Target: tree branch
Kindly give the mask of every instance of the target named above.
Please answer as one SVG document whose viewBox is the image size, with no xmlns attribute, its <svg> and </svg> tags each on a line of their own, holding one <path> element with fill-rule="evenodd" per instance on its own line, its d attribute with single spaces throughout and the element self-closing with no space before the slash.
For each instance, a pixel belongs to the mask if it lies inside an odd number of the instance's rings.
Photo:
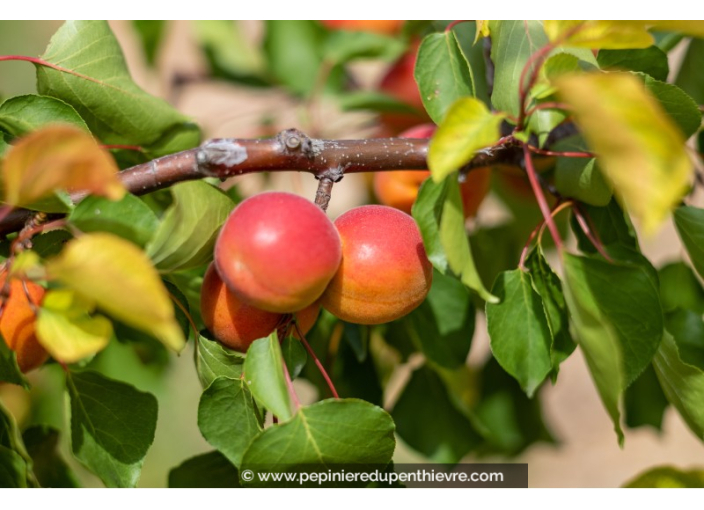
<svg viewBox="0 0 704 510">
<path fill-rule="evenodd" d="M 298 171 L 311 173 L 321 181 L 320 195 L 315 202 L 326 208 L 331 184 L 340 180 L 344 174 L 366 172 L 427 169 L 428 139 L 392 138 L 356 140 L 327 140 L 311 139 L 298 130 L 288 129 L 269 139 L 215 139 L 207 141 L 199 147 L 166 156 L 124 170 L 118 175 L 128 192 L 137 195 L 143 195 L 185 181 L 211 177 L 223 179 L 233 176 L 259 172 Z M 521 148 L 513 141 L 509 141 L 477 152 L 473 160 L 460 171 L 467 172 L 474 168 L 488 166 L 500 163 L 514 164 L 521 155 Z M 21 230 L 25 223 L 37 212 L 19 209 L 11 212 L 0 223 L 0 236 Z M 72 201 L 77 204 L 86 194 L 82 192 L 70 194 Z M 62 215 L 48 215 L 49 220 Z"/>
</svg>

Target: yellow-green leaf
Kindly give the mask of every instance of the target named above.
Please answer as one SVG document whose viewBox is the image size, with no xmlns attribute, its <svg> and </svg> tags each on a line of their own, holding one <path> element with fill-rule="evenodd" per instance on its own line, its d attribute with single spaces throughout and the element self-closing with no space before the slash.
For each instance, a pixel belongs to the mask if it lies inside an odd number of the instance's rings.
<svg viewBox="0 0 704 510">
<path fill-rule="evenodd" d="M 58 190 L 74 191 L 81 190 L 115 200 L 120 199 L 126 192 L 117 174 L 118 167 L 110 154 L 99 146 L 89 134 L 76 127 L 56 124 L 36 131 L 22 138 L 8 151 L 3 164 L 2 177 L 5 194 L 4 202 L 14 206 L 25 206 L 51 195 Z"/>
<path fill-rule="evenodd" d="M 653 36 L 646 30 L 646 22 L 640 21 L 598 20 L 545 20 L 543 24 L 546 33 L 551 42 L 558 45 L 595 49 L 624 49 L 645 48 L 651 46 L 654 42 Z"/>
<path fill-rule="evenodd" d="M 489 20 L 476 20 L 476 29 L 474 42 L 475 44 L 481 38 L 485 38 L 490 36 L 490 31 Z"/>
<path fill-rule="evenodd" d="M 48 274 L 74 290 L 80 295 L 96 303 L 98 307 L 114 317 L 135 328 L 151 334 L 167 346 L 178 351 L 185 345 L 183 333 L 176 320 L 172 303 L 167 290 L 145 253 L 132 243 L 114 235 L 106 233 L 92 233 L 68 242 L 60 254 L 47 262 L 46 267 Z"/>
<path fill-rule="evenodd" d="M 43 300 L 37 322 L 37 333 L 39 341 L 51 355 L 55 359 L 65 363 L 73 363 L 97 353 L 107 346 L 113 331 L 111 322 L 106 318 L 100 315 L 94 316 L 88 315 L 94 310 L 94 305 L 87 300 L 80 297 L 73 291 L 66 288 L 47 292 Z"/>
<path fill-rule="evenodd" d="M 428 162 L 433 180 L 439 182 L 450 174 L 469 162 L 478 150 L 491 145 L 500 138 L 499 127 L 504 115 L 490 112 L 482 101 L 471 97 L 466 97 L 458 100 L 449 108 L 444 119 L 431 141 L 428 156 Z"/>
<path fill-rule="evenodd" d="M 555 81 L 560 97 L 570 105 L 576 121 L 589 145 L 597 155 L 602 170 L 629 211 L 641 220 L 646 233 L 652 233 L 681 198 L 687 189 L 691 177 L 692 165 L 686 152 L 684 136 L 657 101 L 634 75 L 622 73 L 573 75 L 562 77 Z"/>
</svg>

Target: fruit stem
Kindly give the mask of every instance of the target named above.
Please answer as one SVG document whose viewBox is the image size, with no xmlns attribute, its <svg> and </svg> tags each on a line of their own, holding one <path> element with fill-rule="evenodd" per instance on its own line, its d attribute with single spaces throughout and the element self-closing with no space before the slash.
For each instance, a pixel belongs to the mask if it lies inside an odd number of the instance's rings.
<svg viewBox="0 0 704 510">
<path fill-rule="evenodd" d="M 284 359 L 281 359 L 282 365 L 287 387 L 292 400 L 294 403 L 296 409 L 300 409 L 301 405 L 300 401 L 296 393 L 288 368 Z"/>
<path fill-rule="evenodd" d="M 294 320 L 294 327 L 301 341 L 309 355 L 314 361 L 323 378 L 324 378 L 334 398 L 338 399 L 340 398 L 334 385 L 330 377 L 308 342 L 298 326 L 297 322 Z"/>
</svg>

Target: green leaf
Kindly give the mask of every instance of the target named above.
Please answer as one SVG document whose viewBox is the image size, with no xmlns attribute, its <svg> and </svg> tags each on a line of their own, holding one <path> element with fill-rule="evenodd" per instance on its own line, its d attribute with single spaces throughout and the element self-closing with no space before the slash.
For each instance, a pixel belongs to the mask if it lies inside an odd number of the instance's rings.
<svg viewBox="0 0 704 510">
<path fill-rule="evenodd" d="M 253 440 L 244 455 L 242 470 L 250 469 L 257 473 L 265 471 L 286 472 L 311 469 L 315 467 L 322 468 L 335 464 L 350 465 L 386 465 L 391 459 L 395 445 L 393 420 L 384 410 L 369 403 L 355 399 L 337 399 L 318 402 L 309 406 L 302 407 L 290 421 L 267 428 Z M 259 482 L 256 478 L 250 484 Z"/>
<path fill-rule="evenodd" d="M 431 289 L 425 301 L 415 310 L 401 320 L 404 327 L 404 332 L 418 347 L 429 360 L 445 368 L 456 368 L 465 364 L 472 341 L 475 324 L 475 309 L 472 303 L 471 296 L 464 285 L 452 275 L 444 275 L 435 270 Z"/>
<path fill-rule="evenodd" d="M 59 123 L 71 124 L 89 133 L 88 126 L 72 106 L 60 100 L 51 97 L 34 95 L 23 95 L 8 99 L 0 105 L 0 129 L 5 131 L 14 137 L 19 137 L 24 135 L 48 124 Z"/>
<path fill-rule="evenodd" d="M 581 211 L 589 220 L 589 224 L 604 245 L 617 245 L 633 249 L 638 249 L 638 242 L 635 231 L 629 219 L 614 199 L 606 207 L 591 206 L 587 204 L 580 206 Z M 598 252 L 592 243 L 584 234 L 573 216 L 572 221 L 572 227 L 577 237 L 580 251 L 591 254 Z"/>
<path fill-rule="evenodd" d="M 656 80 L 648 76 L 643 76 L 646 89 L 652 93 L 657 99 L 665 111 L 680 129 L 686 138 L 690 137 L 699 130 L 702 122 L 702 114 L 697 103 L 686 93 L 681 89 L 675 85 Z"/>
<path fill-rule="evenodd" d="M 322 61 L 322 49 L 324 45 L 325 32 L 315 21 L 305 20 L 267 20 L 266 25 L 266 32 L 263 46 L 270 72 L 279 82 L 298 95 L 306 95 L 314 88 Z"/>
<path fill-rule="evenodd" d="M 519 113 L 519 83 L 521 74 L 530 56 L 548 42 L 540 21 L 530 21 L 514 20 L 512 21 L 498 21 L 491 24 L 491 36 L 492 40 L 491 59 L 495 67 L 494 86 L 491 98 L 492 104 L 495 109 L 506 112 L 517 117 Z"/>
<path fill-rule="evenodd" d="M 430 461 L 440 463 L 457 463 L 480 443 L 481 438 L 474 430 L 470 421 L 455 409 L 441 380 L 433 371 L 426 367 L 422 367 L 413 371 L 410 379 L 393 408 L 392 415 L 396 423 L 398 436 L 412 448 L 427 457 Z"/>
<path fill-rule="evenodd" d="M 200 399 L 198 410 L 198 426 L 204 438 L 214 447 L 226 456 L 228 460 L 238 467 L 242 461 L 242 457 L 250 442 L 262 429 L 262 420 L 256 407 L 251 393 L 242 379 L 235 380 L 223 377 L 219 377 L 204 391 Z"/>
<path fill-rule="evenodd" d="M 704 289 L 691 268 L 683 262 L 675 262 L 662 267 L 659 271 L 660 291 L 662 307 L 665 312 L 669 312 L 679 308 L 694 311 L 700 315 L 704 314 Z"/>
<path fill-rule="evenodd" d="M 692 470 L 686 471 L 668 466 L 663 466 L 650 469 L 639 475 L 634 479 L 626 483 L 623 487 L 629 488 L 704 488 L 704 470 Z"/>
<path fill-rule="evenodd" d="M 180 350 L 185 344 L 184 334 L 176 319 L 173 305 L 163 282 L 143 251 L 130 242 L 108 233 L 97 232 L 84 235 L 68 243 L 59 255 L 48 261 L 45 266 L 49 274 L 112 316 L 129 325 L 152 335 L 173 350 Z"/>
<path fill-rule="evenodd" d="M 29 383 L 21 371 L 17 363 L 16 353 L 9 348 L 4 338 L 0 335 L 0 381 L 18 385 L 26 389 L 29 389 Z"/>
<path fill-rule="evenodd" d="M 704 40 L 700 39 L 692 39 L 690 43 L 674 83 L 690 96 L 699 104 L 704 104 L 704 70 L 701 65 L 701 60 L 704 56 Z"/>
<path fill-rule="evenodd" d="M 626 73 L 587 73 L 560 77 L 556 82 L 561 99 L 569 104 L 586 141 L 599 157 L 600 167 L 629 211 L 642 220 L 645 231 L 652 234 L 664 219 L 681 199 L 688 188 L 693 167 L 685 148 L 685 137 L 653 95 L 646 89 L 638 78 Z"/>
<path fill-rule="evenodd" d="M 81 232 L 107 231 L 131 241 L 143 248 L 152 236 L 159 223 L 157 217 L 145 203 L 134 195 L 126 194 L 120 201 L 112 201 L 101 197 L 89 196 L 82 200 L 69 215 L 69 222 L 76 226 Z"/>
<path fill-rule="evenodd" d="M 129 385 L 106 378 L 95 372 L 71 373 L 68 378 L 68 388 L 71 406 L 71 428 L 72 448 L 74 455 L 109 487 L 135 487 L 139 478 L 144 458 L 153 441 L 157 419 L 157 401 L 153 395 L 139 391 Z"/>
<path fill-rule="evenodd" d="M 335 361 L 329 374 L 335 385 L 338 394 L 344 398 L 358 398 L 379 406 L 383 406 L 383 390 L 380 383 L 380 376 L 375 361 L 372 356 L 368 356 L 360 363 L 357 354 L 348 342 L 341 342 L 335 356 Z M 325 398 L 332 396 L 329 388 L 322 376 L 310 374 L 319 373 L 318 367 L 311 363 L 310 369 L 305 372 L 305 377 L 317 385 L 319 398 Z"/>
<path fill-rule="evenodd" d="M 58 255 L 66 243 L 74 237 L 71 234 L 65 230 L 53 230 L 46 233 L 36 236 L 32 238 L 32 250 L 37 253 L 40 257 L 45 258 Z"/>
<path fill-rule="evenodd" d="M 650 365 L 636 380 L 633 384 L 627 388 L 624 398 L 624 408 L 625 422 L 628 427 L 633 428 L 645 426 L 650 426 L 659 431 L 662 430 L 662 421 L 664 413 L 669 403 L 660 385 L 652 365 Z"/>
<path fill-rule="evenodd" d="M 491 342 L 492 353 L 502 367 L 510 374 L 516 378 L 527 395 L 531 397 L 552 369 L 550 348 L 552 343 L 552 337 L 540 295 L 534 290 L 531 274 L 519 269 L 502 273 L 498 277 L 491 292 L 500 299 L 499 303 L 486 305 L 487 326 Z"/>
<path fill-rule="evenodd" d="M 151 241 L 147 246 L 147 253 L 154 263 L 160 270 L 168 272 L 189 269 L 207 264 L 212 258 L 213 248 L 220 229 L 234 206 L 234 202 L 220 190 L 202 181 L 180 183 L 172 187 L 173 202 L 165 214 Z"/>
<path fill-rule="evenodd" d="M 258 402 L 265 408 L 269 410 L 283 422 L 291 418 L 291 401 L 283 369 L 283 357 L 275 330 L 269 337 L 256 340 L 248 349 L 244 365 L 244 373 L 246 384 Z"/>
<path fill-rule="evenodd" d="M 27 469 L 27 465 L 24 459 L 17 453 L 10 449 L 0 445 L 0 487 L 7 488 L 27 488 Z"/>
<path fill-rule="evenodd" d="M 102 315 L 91 315 L 95 307 L 90 303 L 76 295 L 74 291 L 66 289 L 58 289 L 47 292 L 43 299 L 36 326 L 37 330 L 37 336 L 41 344 L 53 358 L 67 364 L 74 363 L 93 355 L 105 348 L 113 335 L 112 323 Z"/>
<path fill-rule="evenodd" d="M 464 97 L 455 101 L 448 109 L 444 118 L 430 142 L 428 153 L 428 164 L 433 180 L 439 182 L 469 162 L 478 150 L 494 144 L 500 137 L 500 125 L 504 117 L 502 113 L 493 113 L 478 99 L 471 97 Z"/>
<path fill-rule="evenodd" d="M 60 488 L 76 488 L 80 486 L 74 474 L 60 454 L 59 450 L 59 430 L 43 425 L 31 426 L 23 432 L 23 439 L 27 450 L 33 461 L 33 471 L 41 487 Z"/>
<path fill-rule="evenodd" d="M 340 108 L 344 111 L 368 110 L 380 113 L 393 113 L 418 114 L 417 110 L 408 104 L 384 93 L 373 91 L 349 91 L 339 98 L 339 102 Z"/>
<path fill-rule="evenodd" d="M 198 455 L 187 460 L 169 472 L 168 483 L 168 488 L 240 488 L 238 470 L 219 452 L 213 451 L 205 454 Z"/>
<path fill-rule="evenodd" d="M 40 94 L 57 98 L 71 105 L 86 122 L 91 131 L 104 143 L 136 145 L 144 147 L 153 158 L 170 152 L 191 148 L 199 144 L 200 134 L 188 118 L 178 112 L 163 100 L 147 94 L 132 81 L 121 49 L 107 22 L 103 21 L 68 21 L 54 34 L 42 59 L 68 70 L 68 72 L 37 65 L 37 89 Z M 176 136 L 180 142 L 175 145 L 171 143 Z"/>
<path fill-rule="evenodd" d="M 421 185 L 417 198 L 412 208 L 412 215 L 419 227 L 422 237 L 427 256 L 435 268 L 443 274 L 447 271 L 448 265 L 447 259 L 440 239 L 439 228 L 444 203 L 446 199 L 449 185 L 449 179 L 437 184 L 431 179 L 426 179 Z"/>
<path fill-rule="evenodd" d="M 555 187 L 563 196 L 573 198 L 590 205 L 602 207 L 608 205 L 612 198 L 613 193 L 611 185 L 607 182 L 595 158 L 558 157 L 555 169 Z M 575 136 L 561 141 L 550 148 L 556 151 L 583 151 L 588 150 L 580 136 Z"/>
<path fill-rule="evenodd" d="M 551 335 L 550 354 L 553 372 L 553 382 L 555 382 L 560 364 L 569 357 L 576 347 L 569 330 L 569 313 L 566 305 L 561 283 L 558 277 L 549 266 L 539 246 L 531 252 L 526 261 L 526 266 L 531 272 L 533 288 L 541 298 Z"/>
<path fill-rule="evenodd" d="M 704 209 L 688 206 L 681 206 L 675 210 L 674 216 L 675 224 L 680 237 L 692 261 L 694 267 L 700 276 L 704 278 Z"/>
<path fill-rule="evenodd" d="M 243 82 L 250 85 L 266 85 L 266 79 L 262 75 L 264 63 L 259 49 L 247 38 L 242 29 L 242 21 L 222 20 L 198 20 L 192 22 L 195 37 L 209 63 L 213 77 Z"/>
<path fill-rule="evenodd" d="M 443 210 L 439 230 L 439 238 L 445 252 L 450 269 L 459 276 L 462 282 L 468 287 L 476 291 L 482 299 L 488 302 L 497 302 L 497 298 L 490 293 L 484 286 L 476 269 L 465 228 L 465 220 L 459 186 L 455 178 L 450 178 L 447 187 L 447 197 L 443 204 Z"/>
<path fill-rule="evenodd" d="M 225 347 L 217 341 L 211 340 L 201 335 L 198 339 L 195 356 L 195 361 L 198 374 L 202 387 L 206 388 L 218 377 L 228 377 L 232 379 L 239 379 L 242 374 L 245 357 L 243 354 Z"/>
<path fill-rule="evenodd" d="M 165 32 L 166 21 L 162 20 L 133 20 L 132 25 L 136 32 L 142 44 L 142 48 L 147 61 L 152 66 L 155 64 L 158 51 Z"/>
<path fill-rule="evenodd" d="M 32 461 L 26 449 L 18 426 L 13 416 L 7 410 L 0 400 L 0 487 L 13 488 L 23 488 L 36 486 L 36 481 L 32 472 Z"/>
<path fill-rule="evenodd" d="M 430 34 L 424 38 L 418 50 L 414 74 L 424 106 L 433 121 L 438 125 L 442 122 L 448 110 L 458 99 L 468 96 L 475 97 L 474 82 L 471 69 L 460 47 L 454 31 L 444 31 Z"/>
<path fill-rule="evenodd" d="M 281 344 L 282 354 L 292 380 L 298 377 L 307 363 L 308 357 L 306 350 L 301 343 L 301 341 L 291 336 L 287 337 Z"/>
<path fill-rule="evenodd" d="M 677 344 L 670 334 L 665 334 L 653 361 L 654 367 L 662 388 L 669 401 L 677 410 L 691 430 L 700 440 L 704 440 L 704 408 L 701 404 L 704 399 L 704 371 L 683 362 L 679 354 Z"/>
<path fill-rule="evenodd" d="M 601 69 L 610 71 L 617 70 L 628 70 L 645 73 L 657 80 L 663 81 L 667 80 L 669 69 L 667 54 L 657 46 L 650 46 L 650 47 L 639 49 L 625 49 L 613 50 L 605 49 L 598 52 L 597 60 Z"/>
<path fill-rule="evenodd" d="M 373 59 L 377 58 L 389 61 L 395 60 L 405 51 L 405 44 L 399 39 L 368 31 L 356 31 L 341 30 L 330 33 L 325 43 L 323 53 L 325 61 L 335 64 L 342 64 L 359 59 Z"/>
<path fill-rule="evenodd" d="M 701 314 L 690 310 L 676 310 L 666 315 L 666 329 L 674 338 L 678 348 L 680 358 L 682 362 L 697 368 L 704 372 L 704 322 Z"/>
</svg>

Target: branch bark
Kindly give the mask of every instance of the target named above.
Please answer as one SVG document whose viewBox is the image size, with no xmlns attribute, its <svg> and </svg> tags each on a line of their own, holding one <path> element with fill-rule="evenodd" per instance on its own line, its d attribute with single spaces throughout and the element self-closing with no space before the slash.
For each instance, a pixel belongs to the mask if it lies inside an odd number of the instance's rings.
<svg viewBox="0 0 704 510">
<path fill-rule="evenodd" d="M 259 172 L 297 171 L 311 173 L 321 181 L 321 196 L 315 200 L 322 207 L 326 207 L 331 184 L 340 180 L 345 174 L 367 172 L 403 170 L 427 170 L 428 139 L 392 138 L 357 140 L 326 140 L 312 139 L 296 129 L 288 129 L 269 139 L 215 139 L 207 141 L 199 147 L 159 158 L 127 169 L 120 173 L 120 178 L 128 191 L 136 195 L 143 195 L 184 181 L 212 177 L 223 179 L 233 176 Z M 507 142 L 479 151 L 471 162 L 460 170 L 466 172 L 474 168 L 501 163 L 515 164 L 521 156 L 521 149 L 514 141 Z M 36 212 L 19 209 L 9 214 L 0 224 L 0 236 L 21 230 L 25 224 Z M 79 202 L 86 194 L 78 192 L 70 195 L 74 203 Z M 50 219 L 61 215 L 48 215 Z"/>
</svg>

